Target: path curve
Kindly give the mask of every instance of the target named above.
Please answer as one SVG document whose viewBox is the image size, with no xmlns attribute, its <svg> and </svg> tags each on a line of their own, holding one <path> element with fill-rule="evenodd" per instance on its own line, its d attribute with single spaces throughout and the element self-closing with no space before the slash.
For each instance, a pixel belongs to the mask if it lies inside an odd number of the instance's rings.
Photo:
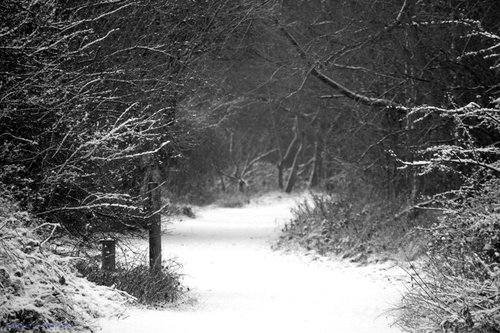
<svg viewBox="0 0 500 333">
<path fill-rule="evenodd" d="M 383 269 L 379 266 L 358 267 L 352 264 L 324 260 L 314 261 L 305 256 L 272 251 L 270 247 L 282 226 L 291 217 L 290 209 L 296 202 L 293 198 L 276 196 L 265 198 L 242 208 L 220 208 L 210 207 L 199 210 L 195 219 L 185 219 L 166 226 L 171 231 L 163 237 L 163 256 L 176 257 L 183 263 L 184 283 L 192 289 L 191 293 L 198 300 L 196 304 L 175 309 L 160 310 L 130 309 L 125 319 L 104 319 L 99 322 L 103 332 L 112 333 L 147 332 L 164 333 L 197 332 L 237 333 L 284 332 L 395 333 L 400 331 L 390 326 L 384 312 L 399 299 L 400 294 L 393 268 Z"/>
</svg>

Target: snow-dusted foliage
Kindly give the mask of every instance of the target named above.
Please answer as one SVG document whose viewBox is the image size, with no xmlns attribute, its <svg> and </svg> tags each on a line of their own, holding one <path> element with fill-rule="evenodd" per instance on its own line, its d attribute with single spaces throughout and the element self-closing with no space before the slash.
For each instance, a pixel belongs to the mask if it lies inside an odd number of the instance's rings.
<svg viewBox="0 0 500 333">
<path fill-rule="evenodd" d="M 73 267 L 75 258 L 59 256 L 53 253 L 46 247 L 47 239 L 39 236 L 38 231 L 48 225 L 33 228 L 33 219 L 27 212 L 19 210 L 13 203 L 0 197 L 0 327 L 7 332 L 30 331 L 36 332 L 81 331 L 88 331 L 99 317 L 120 314 L 122 304 L 134 299 L 130 296 L 117 290 L 102 286 L 98 286 L 76 275 L 76 271 Z"/>
<path fill-rule="evenodd" d="M 177 105 L 205 81 L 195 69 L 207 54 L 221 54 L 233 38 L 240 38 L 246 31 L 248 22 L 265 12 L 265 5 L 257 5 L 252 1 L 243 1 L 237 6 L 230 2 L 221 4 L 217 1 L 97 1 L 93 2 L 5 0 L 0 7 L 0 73 L 0 192 L 7 189 L 25 208 L 32 209 L 44 217 L 63 224 L 74 233 L 85 233 L 85 225 L 91 224 L 93 230 L 108 227 L 114 223 L 121 225 L 137 224 L 144 216 L 144 189 L 151 168 L 169 169 L 177 159 L 189 136 L 188 130 L 177 120 Z"/>
<path fill-rule="evenodd" d="M 500 132 L 500 110 L 498 103 L 494 108 L 482 107 L 476 103 L 472 102 L 465 106 L 454 109 L 446 109 L 422 106 L 414 109 L 409 113 L 409 117 L 416 115 L 419 117 L 415 122 L 423 121 L 426 117 L 437 114 L 441 117 L 451 121 L 454 125 L 455 137 L 455 144 L 443 144 L 430 146 L 417 152 L 422 159 L 409 162 L 401 161 L 405 165 L 417 166 L 421 169 L 421 174 L 429 173 L 436 169 L 445 170 L 449 171 L 459 169 L 461 166 L 480 167 L 488 170 L 500 175 L 500 149 L 495 142 L 481 142 L 481 137 L 478 137 L 478 132 L 486 132 L 493 136 Z"/>
<path fill-rule="evenodd" d="M 450 108 L 424 105 L 408 109 L 407 117 L 415 127 L 432 119 L 431 123 L 436 123 L 436 119 L 449 124 L 452 134 L 452 138 L 445 143 L 438 142 L 415 151 L 416 157 L 413 161 L 401 161 L 404 167 L 413 166 L 420 168 L 420 175 L 430 174 L 434 171 L 452 172 L 462 175 L 466 185 L 470 185 L 467 180 L 477 174 L 477 170 L 485 171 L 495 176 L 500 176 L 500 150 L 498 143 L 500 128 L 500 98 L 498 89 L 500 82 L 495 74 L 500 64 L 500 37 L 498 33 L 486 31 L 478 21 L 464 19 L 460 21 L 433 22 L 442 26 L 455 25 L 463 26 L 468 32 L 462 38 L 467 38 L 471 44 L 479 45 L 457 57 L 455 61 L 466 63 L 475 61 L 482 64 L 489 76 L 485 74 L 481 84 L 489 88 L 468 100 L 463 96 L 457 101 L 450 92 L 449 98 Z M 458 103 L 468 103 L 462 106 Z"/>
<path fill-rule="evenodd" d="M 55 222 L 62 222 L 70 231 L 81 230 L 91 220 L 95 227 L 117 220 L 125 223 L 140 218 L 142 203 L 138 194 L 144 172 L 141 163 L 143 157 L 167 151 L 173 135 L 166 129 L 171 121 L 171 99 L 166 99 L 163 105 L 148 103 L 138 97 L 148 87 L 132 85 L 135 73 L 126 74 L 127 64 L 116 67 L 111 66 L 112 61 L 102 51 L 124 47 L 118 31 L 121 16 L 133 17 L 135 12 L 130 12 L 132 2 L 101 2 L 91 6 L 49 1 L 9 1 L 2 2 L 0 28 L 1 58 L 0 107 L 0 193 L 14 196 L 26 209 L 34 211 Z M 126 85 L 136 87 L 124 89 Z"/>
<path fill-rule="evenodd" d="M 465 32 L 462 36 L 468 46 L 456 61 L 480 69 L 484 72 L 474 73 L 480 85 L 469 89 L 478 93 L 474 96 L 463 95 L 456 100 L 450 90 L 448 107 L 422 106 L 413 108 L 407 115 L 416 127 L 432 119 L 438 119 L 447 123 L 452 135 L 448 142 L 436 142 L 422 149 L 416 149 L 414 161 L 399 161 L 406 167 L 418 167 L 421 176 L 437 172 L 454 174 L 460 178 L 460 186 L 448 191 L 443 191 L 427 202 L 433 204 L 438 202 L 443 211 L 438 223 L 425 230 L 429 241 L 426 261 L 424 265 L 409 272 L 412 278 L 412 286 L 405 295 L 398 311 L 397 324 L 406 332 L 498 332 L 500 325 L 499 291 L 500 273 L 500 222 L 498 194 L 500 190 L 499 178 L 500 174 L 500 116 L 498 67 L 500 58 L 498 25 L 493 32 L 485 30 L 479 21 L 464 19 L 432 23 L 434 24 L 462 26 Z"/>
<path fill-rule="evenodd" d="M 178 272 L 179 264 L 173 260 L 163 261 L 161 266 L 154 270 L 150 270 L 145 264 L 139 264 L 147 261 L 142 257 L 136 257 L 130 262 L 120 262 L 114 271 L 110 271 L 102 270 L 99 262 L 92 262 L 80 261 L 76 266 L 79 272 L 85 276 L 88 280 L 100 285 L 113 287 L 123 291 L 133 296 L 139 303 L 159 307 L 179 300 L 185 292 L 185 288 L 180 283 L 180 276 Z"/>
<path fill-rule="evenodd" d="M 397 323 L 407 332 L 497 332 L 500 325 L 500 313 L 499 306 L 500 292 L 499 288 L 500 278 L 500 201 L 498 197 L 500 182 L 496 180 L 485 184 L 484 188 L 458 210 L 450 211 L 441 218 L 440 223 L 426 230 L 429 236 L 429 260 L 421 271 L 412 271 L 412 288 L 404 295 Z"/>
</svg>

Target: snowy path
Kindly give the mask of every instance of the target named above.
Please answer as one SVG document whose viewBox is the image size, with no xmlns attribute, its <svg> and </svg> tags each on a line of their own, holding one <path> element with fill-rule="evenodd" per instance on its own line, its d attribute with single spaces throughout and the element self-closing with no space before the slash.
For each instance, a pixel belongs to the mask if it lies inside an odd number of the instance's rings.
<svg viewBox="0 0 500 333">
<path fill-rule="evenodd" d="M 290 215 L 290 208 L 293 204 L 293 199 L 279 199 L 242 208 L 208 208 L 197 213 L 197 219 L 187 219 L 167 225 L 171 232 L 163 237 L 164 257 L 177 257 L 185 266 L 181 269 L 186 275 L 184 280 L 198 300 L 197 304 L 162 311 L 139 309 L 131 309 L 125 319 L 108 319 L 99 321 L 103 332 L 135 332 L 175 333 L 184 332 L 251 333 L 270 332 L 337 332 L 341 333 L 358 332 L 400 332 L 395 328 L 389 327 L 389 322 L 382 313 L 399 299 L 398 284 L 388 280 L 394 280 L 394 269 L 383 270 L 372 266 L 358 267 L 350 264 L 327 261 L 314 261 L 299 255 L 274 252 L 269 248 L 280 228 Z"/>
</svg>

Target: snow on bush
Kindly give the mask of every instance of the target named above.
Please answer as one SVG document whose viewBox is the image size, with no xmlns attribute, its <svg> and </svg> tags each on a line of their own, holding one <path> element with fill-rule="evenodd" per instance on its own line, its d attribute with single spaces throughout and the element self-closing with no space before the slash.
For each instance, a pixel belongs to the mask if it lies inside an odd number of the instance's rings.
<svg viewBox="0 0 500 333">
<path fill-rule="evenodd" d="M 144 258 L 140 258 L 129 263 L 118 263 L 115 271 L 108 271 L 100 269 L 99 263 L 92 261 L 82 261 L 76 266 L 79 272 L 85 276 L 88 280 L 100 285 L 109 286 L 113 286 L 118 289 L 122 290 L 135 297 L 138 303 L 159 307 L 177 301 L 184 294 L 185 290 L 180 282 L 180 276 L 177 272 L 179 265 L 173 260 L 163 261 L 159 269 L 152 270 L 146 265 L 137 264 L 137 262 L 145 262 Z"/>
<path fill-rule="evenodd" d="M 77 258 L 59 256 L 51 252 L 45 247 L 46 241 L 37 234 L 39 230 L 53 225 L 43 224 L 33 228 L 33 219 L 28 213 L 21 211 L 10 201 L 0 197 L 0 327 L 5 328 L 7 332 L 28 331 L 43 332 L 47 331 L 51 332 L 70 329 L 74 331 L 83 331 L 90 330 L 97 318 L 104 316 L 119 315 L 122 305 L 133 298 L 126 294 L 110 288 L 96 285 L 82 278 L 76 276 L 72 261 Z"/>
<path fill-rule="evenodd" d="M 430 238 L 428 253 L 429 259 L 420 271 L 414 270 L 411 274 L 413 279 L 412 287 L 404 296 L 401 306 L 397 311 L 397 323 L 405 332 L 480 332 L 490 333 L 499 332 L 500 324 L 500 199 L 498 195 L 500 188 L 500 180 L 494 180 L 484 184 L 483 188 L 465 200 L 460 208 L 449 212 L 435 225 L 428 230 Z"/>
<path fill-rule="evenodd" d="M 386 257 L 386 255 L 400 253 L 409 257 L 415 257 L 419 255 L 422 240 L 418 239 L 410 239 L 414 226 L 420 226 L 429 225 L 434 217 L 408 209 L 406 203 L 386 202 L 382 199 L 360 199 L 355 200 L 336 195 L 313 195 L 310 200 L 305 200 L 292 210 L 293 217 L 284 227 L 276 246 L 285 248 L 297 245 L 308 250 L 313 250 L 322 255 L 341 254 L 343 258 L 351 257 L 351 261 L 364 261 L 369 258 L 368 254 L 379 255 Z"/>
</svg>

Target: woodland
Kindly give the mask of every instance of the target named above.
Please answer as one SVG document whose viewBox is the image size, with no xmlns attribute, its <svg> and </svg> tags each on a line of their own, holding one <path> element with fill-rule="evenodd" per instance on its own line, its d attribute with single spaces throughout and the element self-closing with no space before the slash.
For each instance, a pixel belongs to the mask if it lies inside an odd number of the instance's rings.
<svg viewBox="0 0 500 333">
<path fill-rule="evenodd" d="M 202 205 L 217 201 L 236 206 L 253 194 L 277 190 L 285 193 L 313 189 L 315 202 L 298 205 L 294 218 L 283 230 L 277 245 L 285 247 L 293 244 L 325 254 L 339 254 L 347 258 L 363 258 L 382 253 L 404 253 L 409 259 L 424 258 L 424 264 L 409 271 L 414 281 L 397 312 L 397 323 L 407 332 L 500 332 L 500 180 L 500 2 L 494 0 L 48 0 L 2 0 L 0 10 L 0 289 L 15 298 L 18 293 L 12 275 L 29 260 L 22 256 L 37 256 L 57 238 L 67 238 L 90 247 L 109 233 L 149 229 L 153 245 L 161 214 L 175 214 L 184 205 Z M 66 314 L 12 308 L 0 298 L 0 326 L 19 318 L 50 322 Z M 153 269 L 162 249 L 150 250 L 152 274 L 161 274 L 167 288 L 177 288 L 175 273 Z M 112 278 L 100 275 L 88 265 L 79 270 L 101 282 Z"/>
</svg>

